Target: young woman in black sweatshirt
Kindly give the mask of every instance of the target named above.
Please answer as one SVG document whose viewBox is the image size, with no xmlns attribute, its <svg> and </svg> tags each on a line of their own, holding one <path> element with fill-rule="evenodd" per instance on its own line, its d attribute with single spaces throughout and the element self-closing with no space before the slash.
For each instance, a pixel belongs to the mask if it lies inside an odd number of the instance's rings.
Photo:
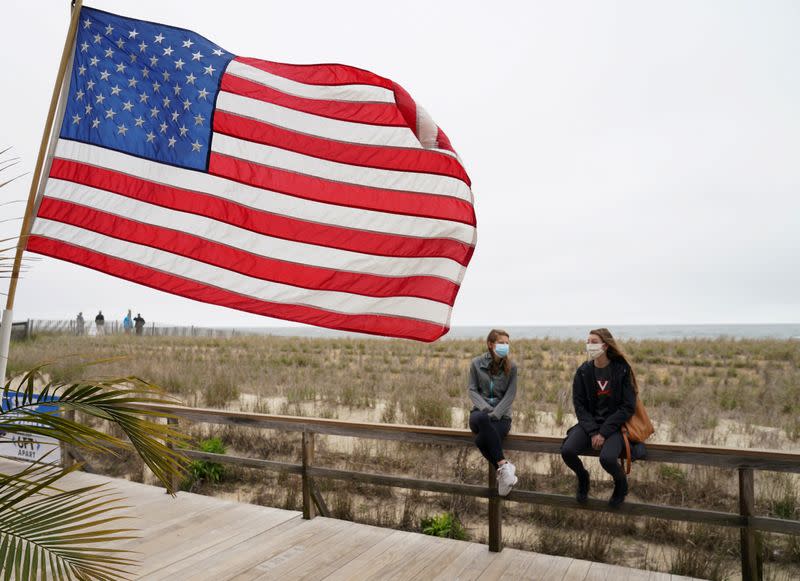
<svg viewBox="0 0 800 581">
<path fill-rule="evenodd" d="M 613 508 L 622 504 L 628 492 L 628 485 L 625 473 L 619 461 L 624 445 L 621 429 L 624 423 L 634 414 L 636 402 L 636 378 L 630 364 L 608 329 L 600 328 L 590 331 L 586 345 L 589 360 L 580 366 L 576 372 L 573 383 L 573 401 L 578 424 L 569 429 L 561 449 L 562 458 L 568 467 L 576 473 L 578 480 L 576 499 L 583 504 L 587 501 L 590 484 L 589 474 L 578 455 L 592 449 L 599 451 L 601 465 L 614 479 L 614 489 L 609 503 Z"/>
</svg>

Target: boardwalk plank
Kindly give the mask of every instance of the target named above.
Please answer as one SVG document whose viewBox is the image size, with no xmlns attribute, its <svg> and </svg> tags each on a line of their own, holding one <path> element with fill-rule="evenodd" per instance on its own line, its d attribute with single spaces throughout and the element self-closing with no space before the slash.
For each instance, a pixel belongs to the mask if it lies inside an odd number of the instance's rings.
<svg viewBox="0 0 800 581">
<path fill-rule="evenodd" d="M 132 517 L 132 525 L 138 529 L 141 539 L 145 539 L 160 535 L 166 530 L 186 519 L 191 515 L 215 510 L 219 508 L 219 504 L 212 502 L 197 502 L 195 498 L 178 497 L 174 499 L 148 499 L 144 502 L 138 503 L 132 501 L 126 502 L 132 507 L 126 510 L 126 514 Z M 129 548 L 134 545 L 140 545 L 142 540 L 133 540 L 120 544 Z"/>
<path fill-rule="evenodd" d="M 522 578 L 527 579 L 545 579 L 548 570 L 552 568 L 557 558 L 556 556 L 538 553 L 530 553 L 530 558 L 527 567 L 522 574 Z"/>
<path fill-rule="evenodd" d="M 478 578 L 489 565 L 496 558 L 497 554 L 489 551 L 487 546 L 482 544 L 470 543 L 471 546 L 465 550 L 460 559 L 454 561 L 446 568 L 433 578 L 437 581 L 471 581 Z"/>
<path fill-rule="evenodd" d="M 600 563 L 593 562 L 588 571 L 584 581 L 605 581 L 606 579 L 610 579 L 609 576 L 610 569 L 608 565 Z"/>
<path fill-rule="evenodd" d="M 206 557 L 210 552 L 215 554 L 223 540 L 227 544 L 254 535 L 253 526 L 258 531 L 271 528 L 286 520 L 286 515 L 255 514 L 225 506 L 220 510 L 208 511 L 192 517 L 176 530 L 165 530 L 162 534 L 154 536 L 143 545 L 137 546 L 147 557 L 142 573 L 143 578 L 155 579 L 170 578 L 164 570 L 176 565 L 182 567 L 196 556 Z"/>
<path fill-rule="evenodd" d="M 420 580 L 431 580 L 435 574 L 437 578 L 448 579 L 452 579 L 456 576 L 451 573 L 449 577 L 440 577 L 444 571 L 446 571 L 452 566 L 462 566 L 465 559 L 472 559 L 474 555 L 469 552 L 476 547 L 486 550 L 484 546 L 464 541 L 451 541 L 445 541 L 446 549 L 436 557 L 428 560 L 424 567 L 417 572 L 411 579 Z"/>
<path fill-rule="evenodd" d="M 392 533 L 360 555 L 326 578 L 326 581 L 347 581 L 351 579 L 365 579 L 374 578 L 375 573 L 387 565 L 393 563 L 401 551 L 415 547 L 420 542 L 419 538 L 424 538 L 423 535 L 414 535 L 409 539 L 405 538 L 410 534 L 402 531 L 393 531 Z"/>
<path fill-rule="evenodd" d="M 277 523 L 258 517 L 255 521 L 250 520 L 242 522 L 242 529 L 238 530 L 234 527 L 219 531 L 219 540 L 215 543 L 204 543 L 199 547 L 195 547 L 193 553 L 160 568 L 152 573 L 148 579 L 163 579 L 167 580 L 178 579 L 228 579 L 232 577 L 236 570 L 233 566 L 235 559 L 228 560 L 230 554 L 235 557 L 237 548 L 246 541 L 265 534 L 285 534 L 286 531 L 299 526 L 302 522 L 299 516 Z M 220 563 L 219 554 L 225 554 L 225 559 Z M 211 561 L 217 566 L 209 567 L 206 561 Z M 263 555 L 256 553 L 254 559 L 263 558 Z"/>
<path fill-rule="evenodd" d="M 581 581 L 690 581 L 684 577 L 509 549 L 496 553 L 490 553 L 485 545 L 439 538 L 320 517 L 307 521 L 300 519 L 300 513 L 221 500 L 182 492 L 173 498 L 162 488 L 75 471 L 60 483 L 66 490 L 106 482 L 107 488 L 126 500 L 123 514 L 133 517 L 129 524 L 139 529 L 140 538 L 114 544 L 114 548 L 126 548 L 141 553 L 142 566 L 134 578 L 147 580 L 246 581 L 277 579 L 300 579 L 333 581 L 375 579 L 459 581 L 514 579 Z M 0 459 L 0 472 L 17 471 L 22 464 Z"/>
<path fill-rule="evenodd" d="M 545 573 L 545 579 L 556 579 L 560 580 L 564 578 L 574 559 L 563 557 L 555 557 L 553 562 L 550 567 Z"/>
<path fill-rule="evenodd" d="M 256 532 L 246 531 L 231 545 L 225 549 L 225 558 L 222 559 L 214 546 L 203 554 L 197 554 L 197 558 L 183 561 L 180 568 L 172 570 L 172 577 L 157 577 L 161 579 L 190 579 L 199 581 L 207 579 L 214 581 L 222 579 L 231 579 L 251 568 L 281 556 L 287 557 L 291 554 L 284 554 L 296 545 L 301 545 L 316 535 L 328 536 L 328 529 L 333 528 L 323 522 L 311 527 L 311 521 L 302 520 L 299 515 L 274 527 Z"/>
<path fill-rule="evenodd" d="M 382 540 L 392 532 L 390 529 L 381 528 L 348 523 L 349 527 L 339 531 L 325 549 L 312 557 L 305 563 L 296 568 L 291 570 L 290 577 L 311 581 L 324 579 Z M 265 581 L 274 577 L 268 573 L 256 578 L 260 581 Z"/>
<path fill-rule="evenodd" d="M 417 555 L 424 553 L 430 546 L 430 538 L 423 535 L 404 533 L 401 542 L 385 551 L 367 567 L 361 571 L 355 571 L 351 579 L 367 579 L 382 580 L 395 577 L 399 571 L 415 562 Z"/>
<path fill-rule="evenodd" d="M 405 580 L 413 578 L 419 574 L 425 568 L 428 563 L 435 561 L 451 546 L 452 541 L 446 539 L 429 536 L 424 542 L 423 550 L 414 555 L 411 555 L 411 560 L 405 563 L 401 562 L 394 569 L 394 573 L 386 575 L 385 579 L 396 580 Z M 409 533 L 409 535 L 417 535 L 414 533 Z"/>
<path fill-rule="evenodd" d="M 626 578 L 629 569 L 620 566 L 607 564 L 606 567 L 608 568 L 608 572 L 607 581 L 624 581 Z"/>
<path fill-rule="evenodd" d="M 483 572 L 480 579 L 490 581 L 506 578 L 514 579 L 519 578 L 530 565 L 526 558 L 526 553 L 513 549 L 504 549 L 498 556 Z"/>
<path fill-rule="evenodd" d="M 593 562 L 578 559 L 574 559 L 565 573 L 563 577 L 564 581 L 584 581 Z"/>
<path fill-rule="evenodd" d="M 316 561 L 319 556 L 324 553 L 325 547 L 341 547 L 344 543 L 346 538 L 354 534 L 352 523 L 333 519 L 326 519 L 332 522 L 325 522 L 321 519 L 315 519 L 310 522 L 306 522 L 303 527 L 313 532 L 301 542 L 288 543 L 280 542 L 280 546 L 283 550 L 267 559 L 253 563 L 231 578 L 237 581 L 249 581 L 261 578 L 273 579 L 302 578 L 295 570 Z"/>
<path fill-rule="evenodd" d="M 636 569 L 627 569 L 625 581 L 649 581 L 651 576 L 649 571 Z"/>
</svg>

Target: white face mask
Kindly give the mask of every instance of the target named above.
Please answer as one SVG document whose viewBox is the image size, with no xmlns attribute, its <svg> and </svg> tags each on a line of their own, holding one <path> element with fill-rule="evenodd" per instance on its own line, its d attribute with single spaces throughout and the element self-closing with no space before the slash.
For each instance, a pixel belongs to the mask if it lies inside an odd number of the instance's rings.
<svg viewBox="0 0 800 581">
<path fill-rule="evenodd" d="M 590 359 L 594 360 L 606 351 L 604 349 L 602 343 L 586 343 L 586 351 Z"/>
</svg>

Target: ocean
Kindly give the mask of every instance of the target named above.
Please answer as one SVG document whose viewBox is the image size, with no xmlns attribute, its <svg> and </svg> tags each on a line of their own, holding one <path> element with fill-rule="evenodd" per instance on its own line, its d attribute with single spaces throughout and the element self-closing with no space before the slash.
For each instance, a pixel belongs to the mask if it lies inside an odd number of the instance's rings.
<svg viewBox="0 0 800 581">
<path fill-rule="evenodd" d="M 609 329 L 616 338 L 634 340 L 654 339 L 663 340 L 732 338 L 735 339 L 793 339 L 800 340 L 800 324 L 752 324 L 696 325 L 608 325 Z M 514 339 L 525 338 L 583 339 L 594 325 L 571 325 L 567 326 L 502 326 Z M 371 336 L 312 327 L 250 327 L 236 330 L 250 333 L 280 336 L 313 337 L 358 337 L 367 338 Z M 442 340 L 457 339 L 485 338 L 491 328 L 482 326 L 454 326 Z"/>
</svg>

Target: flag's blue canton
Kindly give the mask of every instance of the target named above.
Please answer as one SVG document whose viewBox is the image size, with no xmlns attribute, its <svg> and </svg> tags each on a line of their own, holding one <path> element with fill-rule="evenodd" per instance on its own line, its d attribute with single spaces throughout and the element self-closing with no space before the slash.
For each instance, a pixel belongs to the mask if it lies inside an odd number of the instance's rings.
<svg viewBox="0 0 800 581">
<path fill-rule="evenodd" d="M 206 170 L 213 109 L 221 77 L 227 64 L 234 56 L 194 32 L 143 21 L 124 18 L 87 8 L 82 8 L 66 111 L 60 137 L 90 143 L 142 157 L 183 167 Z"/>
</svg>

